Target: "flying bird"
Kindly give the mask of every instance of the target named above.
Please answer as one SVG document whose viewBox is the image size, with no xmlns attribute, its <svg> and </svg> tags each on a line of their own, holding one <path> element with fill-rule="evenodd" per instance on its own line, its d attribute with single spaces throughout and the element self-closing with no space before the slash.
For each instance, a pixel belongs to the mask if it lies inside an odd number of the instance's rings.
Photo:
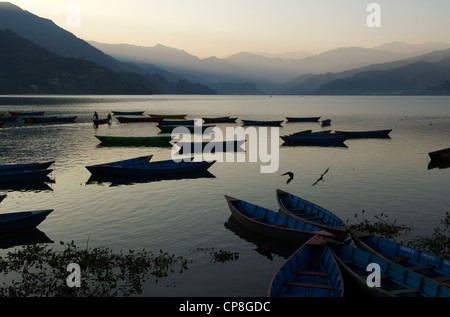
<svg viewBox="0 0 450 317">
<path fill-rule="evenodd" d="M 323 174 L 318 178 L 314 184 L 311 185 L 314 186 L 320 181 L 323 181 L 323 177 L 329 170 L 329 168 L 327 168 Z"/>
<path fill-rule="evenodd" d="M 287 172 L 283 174 L 280 176 L 288 175 L 289 177 L 286 183 L 287 184 L 292 181 L 292 180 L 294 177 L 294 173 L 290 172 Z"/>
</svg>

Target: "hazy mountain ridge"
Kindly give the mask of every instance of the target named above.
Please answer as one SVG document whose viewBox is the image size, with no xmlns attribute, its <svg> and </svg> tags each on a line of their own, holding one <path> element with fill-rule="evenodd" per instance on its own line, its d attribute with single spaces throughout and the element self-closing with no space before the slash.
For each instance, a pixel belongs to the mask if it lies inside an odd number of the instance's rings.
<svg viewBox="0 0 450 317">
<path fill-rule="evenodd" d="M 39 17 L 12 4 L 7 2 L 0 2 L 0 30 L 9 29 L 20 37 L 28 40 L 51 53 L 68 58 L 83 59 L 95 63 L 100 67 L 104 67 L 116 73 L 127 74 L 128 80 L 134 82 L 134 86 L 148 86 L 150 81 L 153 88 L 152 91 L 159 93 L 173 93 L 179 91 L 184 93 L 197 94 L 215 94 L 216 92 L 205 86 L 189 82 L 180 78 L 173 74 L 156 66 L 148 64 L 130 63 L 124 63 L 110 56 L 69 32 L 59 27 L 50 20 Z M 137 78 L 141 78 L 142 82 L 137 81 Z M 7 44 L 1 43 L 2 47 Z M 111 89 L 110 93 L 115 93 Z M 45 72 L 45 68 L 41 70 Z M 150 90 L 146 90 L 148 94 Z"/>
</svg>

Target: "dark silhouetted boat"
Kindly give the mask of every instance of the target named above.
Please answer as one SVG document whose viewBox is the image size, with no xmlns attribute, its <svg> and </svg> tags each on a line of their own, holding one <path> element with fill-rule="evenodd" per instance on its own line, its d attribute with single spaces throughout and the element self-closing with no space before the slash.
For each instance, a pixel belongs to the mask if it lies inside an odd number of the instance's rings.
<svg viewBox="0 0 450 317">
<path fill-rule="evenodd" d="M 384 130 L 363 131 L 335 131 L 335 133 L 345 136 L 347 138 L 385 138 L 389 137 L 389 133 L 393 130 L 391 129 L 386 129 Z"/>
<path fill-rule="evenodd" d="M 54 209 L 46 209 L 48 210 L 43 210 L 29 211 L 19 212 L 0 214 L 0 234 L 4 234 L 18 231 L 36 228 Z"/>
</svg>

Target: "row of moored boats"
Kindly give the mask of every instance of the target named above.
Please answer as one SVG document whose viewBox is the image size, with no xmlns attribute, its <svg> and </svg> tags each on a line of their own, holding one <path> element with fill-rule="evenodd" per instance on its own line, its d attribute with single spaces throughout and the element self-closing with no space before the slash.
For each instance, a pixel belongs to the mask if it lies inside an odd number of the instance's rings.
<svg viewBox="0 0 450 317">
<path fill-rule="evenodd" d="M 450 261 L 417 249 L 375 236 L 350 229 L 346 224 L 330 211 L 299 197 L 281 190 L 277 190 L 276 197 L 280 209 L 278 212 L 229 196 L 224 196 L 233 216 L 239 223 L 248 229 L 266 236 L 274 241 L 300 245 L 299 249 L 290 257 L 274 276 L 269 287 L 268 296 L 275 297 L 284 296 L 307 297 L 344 297 L 345 285 L 351 280 L 352 285 L 356 284 L 373 296 L 400 297 L 450 297 Z M 372 271 L 367 270 L 374 265 L 379 266 L 379 284 L 373 283 L 369 275 Z"/>
</svg>

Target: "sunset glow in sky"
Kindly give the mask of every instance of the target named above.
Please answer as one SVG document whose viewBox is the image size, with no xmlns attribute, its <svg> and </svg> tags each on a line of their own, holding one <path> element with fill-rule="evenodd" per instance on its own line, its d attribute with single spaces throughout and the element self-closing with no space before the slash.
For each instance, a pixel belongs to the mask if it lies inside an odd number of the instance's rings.
<svg viewBox="0 0 450 317">
<path fill-rule="evenodd" d="M 305 51 L 311 53 L 318 53 L 331 49 L 350 46 L 373 47 L 395 41 L 401 41 L 415 44 L 429 42 L 450 42 L 450 0 L 444 0 L 308 0 L 107 0 L 11 0 L 10 2 L 38 16 L 50 19 L 58 25 L 85 40 L 114 44 L 124 43 L 145 46 L 153 46 L 159 44 L 184 50 L 191 54 L 204 58 L 212 56 L 225 57 L 242 51 L 276 53 Z M 371 13 L 366 10 L 370 3 L 379 3 L 381 27 L 368 27 L 366 20 Z"/>
</svg>

